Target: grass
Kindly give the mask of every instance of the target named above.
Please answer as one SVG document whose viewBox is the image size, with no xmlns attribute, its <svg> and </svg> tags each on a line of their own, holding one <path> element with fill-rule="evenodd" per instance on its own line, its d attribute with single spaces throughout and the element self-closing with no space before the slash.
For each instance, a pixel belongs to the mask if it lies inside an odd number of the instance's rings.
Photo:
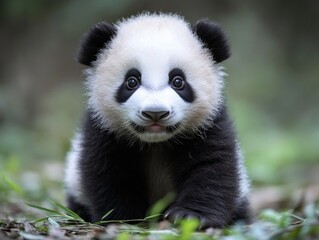
<svg viewBox="0 0 319 240">
<path fill-rule="evenodd" d="M 255 221 L 249 225 L 238 224 L 221 229 L 214 229 L 210 228 L 202 231 L 197 230 L 199 224 L 196 219 L 186 220 L 173 224 L 166 221 L 158 222 L 160 212 L 171 202 L 174 197 L 169 195 L 162 201 L 155 204 L 145 219 L 133 219 L 140 224 L 133 225 L 128 221 L 104 221 L 105 217 L 111 212 L 106 213 L 99 222 L 95 223 L 86 222 L 64 205 L 61 179 L 44 180 L 47 173 L 39 170 L 39 183 L 34 183 L 36 187 L 24 186 L 26 169 L 20 169 L 14 158 L 0 167 L 0 239 L 25 239 L 29 240 L 56 239 L 66 240 L 73 239 L 98 239 L 102 240 L 111 239 L 125 240 L 130 239 L 173 240 L 177 239 L 188 240 L 206 240 L 210 239 L 233 240 L 264 240 L 319 239 L 319 207 L 318 203 L 319 193 L 310 201 L 304 201 L 303 197 L 308 195 L 306 191 L 300 193 L 299 200 L 292 203 L 292 197 L 296 192 L 296 186 L 293 191 L 289 190 L 290 194 L 284 194 L 287 190 L 279 188 L 282 195 L 278 196 L 274 193 L 267 193 L 272 194 L 271 198 L 277 200 L 277 207 L 262 210 L 260 206 L 257 212 Z M 55 168 L 57 172 L 63 171 L 63 165 L 59 168 Z M 32 173 L 27 173 L 28 180 L 32 179 Z M 311 189 L 311 196 L 315 196 L 315 190 Z M 105 223 L 109 224 L 106 226 L 99 225 Z M 266 201 L 259 197 L 259 201 Z M 252 199 L 258 199 L 254 195 Z"/>
<path fill-rule="evenodd" d="M 273 209 L 262 210 L 257 216 L 254 222 L 249 225 L 243 225 L 239 223 L 223 229 L 216 229 L 210 228 L 202 231 L 198 231 L 199 222 L 195 219 L 182 220 L 174 224 L 170 223 L 166 221 L 158 222 L 159 214 L 154 214 L 162 209 L 165 204 L 171 200 L 171 196 L 156 204 L 149 212 L 153 214 L 143 219 L 137 219 L 126 221 L 104 221 L 104 219 L 111 211 L 105 214 L 99 222 L 95 223 L 85 222 L 82 218 L 59 202 L 51 200 L 44 200 L 41 205 L 30 203 L 23 203 L 24 194 L 22 188 L 12 180 L 7 177 L 7 191 L 10 187 L 12 192 L 15 192 L 16 197 L 20 197 L 19 201 L 2 200 L 6 205 L 7 212 L 6 216 L 0 211 L 0 239 L 25 239 L 29 240 L 56 239 L 66 240 L 73 239 L 98 239 L 102 240 L 113 239 L 122 240 L 135 239 L 140 240 L 144 239 L 173 240 L 177 239 L 186 240 L 206 240 L 211 239 L 215 240 L 219 239 L 224 240 L 269 240 L 276 239 L 280 240 L 301 239 L 319 239 L 319 205 L 313 203 L 300 207 L 294 210 L 277 211 Z M 130 224 L 131 221 L 140 222 L 134 226 Z M 106 226 L 99 225 L 107 222 Z M 15 211 L 18 205 L 18 211 Z"/>
<path fill-rule="evenodd" d="M 52 206 L 59 209 L 55 210 L 29 204 L 28 205 L 44 212 L 48 216 L 33 221 L 25 220 L 5 220 L 0 222 L 0 237 L 10 239 L 75 239 L 116 239 L 120 240 L 129 239 L 152 239 L 175 240 L 175 239 L 188 240 L 194 239 L 199 240 L 213 239 L 232 240 L 254 239 L 258 240 L 283 239 L 318 239 L 319 235 L 319 209 L 317 205 L 312 204 L 305 207 L 302 213 L 296 214 L 291 210 L 279 212 L 270 209 L 262 211 L 254 223 L 250 225 L 242 225 L 238 224 L 224 229 L 207 229 L 204 231 L 197 231 L 199 223 L 196 219 L 184 220 L 174 225 L 167 222 L 156 222 L 153 217 L 148 217 L 144 219 L 140 219 L 140 224 L 134 225 L 130 225 L 128 221 L 114 221 L 105 227 L 94 223 L 88 223 L 83 220 L 73 212 L 57 202 L 52 202 Z"/>
</svg>

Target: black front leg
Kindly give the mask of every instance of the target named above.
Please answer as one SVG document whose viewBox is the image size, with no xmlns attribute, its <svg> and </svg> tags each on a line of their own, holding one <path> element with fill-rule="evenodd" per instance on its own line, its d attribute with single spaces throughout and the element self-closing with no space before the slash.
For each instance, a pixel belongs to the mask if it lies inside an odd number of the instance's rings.
<svg viewBox="0 0 319 240">
<path fill-rule="evenodd" d="M 234 211 L 236 198 L 238 195 L 238 189 L 237 180 L 234 181 L 235 169 L 220 162 L 203 164 L 183 173 L 189 176 L 186 180 L 181 183 L 180 190 L 175 201 L 168 209 L 163 216 L 168 219 L 191 218 L 195 218 L 199 219 L 201 223 L 201 227 L 221 227 L 226 225 L 231 222 L 232 216 Z"/>
<path fill-rule="evenodd" d="M 127 182 L 128 179 L 124 179 L 120 185 L 116 186 L 109 186 L 103 189 L 97 188 L 93 191 L 98 192 L 91 199 L 92 203 L 91 207 L 92 217 L 93 222 L 100 221 L 106 213 L 110 212 L 110 214 L 102 220 L 120 220 L 143 219 L 147 210 L 146 206 L 145 197 L 141 195 L 136 186 L 132 185 Z M 134 179 L 129 179 L 129 181 L 134 182 Z"/>
<path fill-rule="evenodd" d="M 99 163 L 95 162 L 95 166 L 90 163 L 83 175 L 88 180 L 85 184 L 85 191 L 91 206 L 92 218 L 93 221 L 99 221 L 104 214 L 112 210 L 111 214 L 107 216 L 104 220 L 118 220 L 139 219 L 143 218 L 147 209 L 147 200 L 145 192 L 144 174 L 143 169 L 140 165 L 140 161 L 132 151 L 121 146 L 117 149 L 120 151 L 109 151 L 114 149 L 110 148 L 106 156 L 100 159 Z"/>
<path fill-rule="evenodd" d="M 231 223 L 233 220 L 237 205 L 239 196 L 239 186 L 238 155 L 236 152 L 236 140 L 230 123 L 225 112 L 224 112 L 211 128 L 205 131 L 205 139 L 192 139 L 177 150 L 175 165 L 173 170 L 177 192 L 177 196 L 175 201 L 165 212 L 164 217 L 169 219 L 184 218 L 198 218 L 201 222 L 201 227 L 221 227 Z"/>
<path fill-rule="evenodd" d="M 108 212 L 112 210 L 111 214 L 107 216 L 104 220 L 122 220 L 143 218 L 148 207 L 147 203 L 145 181 L 145 174 L 143 166 L 140 156 L 140 149 L 136 146 L 131 146 L 124 140 L 119 140 L 113 133 L 99 127 L 89 113 L 84 125 L 83 134 L 82 153 L 80 161 L 80 174 L 83 188 L 82 190 L 86 205 L 88 206 L 90 215 L 90 220 L 94 222 L 99 221 Z"/>
</svg>

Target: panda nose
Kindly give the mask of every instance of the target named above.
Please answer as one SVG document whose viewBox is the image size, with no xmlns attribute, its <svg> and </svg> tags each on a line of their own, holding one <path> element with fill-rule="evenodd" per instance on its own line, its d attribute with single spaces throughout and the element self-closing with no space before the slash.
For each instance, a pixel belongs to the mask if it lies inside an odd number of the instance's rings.
<svg viewBox="0 0 319 240">
<path fill-rule="evenodd" d="M 168 111 L 142 111 L 142 115 L 146 118 L 150 120 L 157 121 L 157 120 L 161 120 L 169 116 L 170 114 L 170 112 Z"/>
</svg>

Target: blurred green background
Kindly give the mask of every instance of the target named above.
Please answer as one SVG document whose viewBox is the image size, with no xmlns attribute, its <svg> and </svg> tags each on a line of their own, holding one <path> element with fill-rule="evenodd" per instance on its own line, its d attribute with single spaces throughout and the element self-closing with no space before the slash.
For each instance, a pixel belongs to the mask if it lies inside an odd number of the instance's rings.
<svg viewBox="0 0 319 240">
<path fill-rule="evenodd" d="M 64 157 L 70 146 L 70 139 L 80 122 L 85 106 L 82 70 L 85 69 L 74 60 L 81 35 L 97 22 L 103 20 L 114 22 L 122 18 L 147 10 L 179 13 L 192 23 L 201 18 L 208 18 L 221 24 L 229 37 L 232 49 L 232 57 L 223 64 L 229 75 L 226 79 L 226 92 L 231 113 L 235 122 L 250 174 L 255 186 L 274 184 L 290 184 L 301 186 L 309 184 L 319 184 L 319 96 L 318 92 L 319 82 L 319 1 L 310 0 L 300 1 L 242 1 L 230 0 L 218 1 L 206 0 L 196 1 L 98 0 L 93 1 L 79 0 L 66 1 L 62 0 L 49 1 L 33 0 L 1 0 L 0 5 L 0 175 L 0 195 L 6 193 L 7 185 L 22 193 L 25 189 L 36 192 L 41 189 L 47 193 L 51 192 L 50 183 L 62 187 Z"/>
</svg>

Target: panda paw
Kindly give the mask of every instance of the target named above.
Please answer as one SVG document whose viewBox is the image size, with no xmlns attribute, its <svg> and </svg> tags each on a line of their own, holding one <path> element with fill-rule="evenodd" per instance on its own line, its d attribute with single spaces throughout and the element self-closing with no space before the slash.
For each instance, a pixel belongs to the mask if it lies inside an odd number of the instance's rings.
<svg viewBox="0 0 319 240">
<path fill-rule="evenodd" d="M 200 222 L 199 229 L 205 229 L 210 227 L 214 227 L 219 228 L 226 224 L 221 223 L 216 219 L 214 220 L 195 211 L 191 210 L 181 207 L 175 206 L 171 206 L 164 214 L 164 219 L 168 220 L 174 224 L 178 223 L 180 220 L 185 219 L 187 220 L 192 219 L 198 219 Z"/>
</svg>

